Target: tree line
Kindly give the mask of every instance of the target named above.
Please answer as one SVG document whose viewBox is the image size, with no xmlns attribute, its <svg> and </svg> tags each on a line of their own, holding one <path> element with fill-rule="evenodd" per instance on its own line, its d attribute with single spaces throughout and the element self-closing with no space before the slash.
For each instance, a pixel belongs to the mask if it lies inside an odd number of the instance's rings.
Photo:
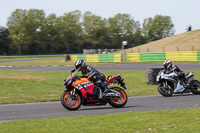
<svg viewBox="0 0 200 133">
<path fill-rule="evenodd" d="M 116 49 L 120 49 L 122 44 L 121 43 L 123 40 L 128 42 L 127 48 L 147 43 L 153 41 L 168 37 L 174 34 L 173 24 L 170 16 L 157 15 L 153 18 L 145 18 L 142 25 L 137 21 L 129 14 L 123 14 L 119 13 L 107 19 L 96 15 L 90 12 L 86 12 L 83 14 L 78 10 L 72 11 L 65 14 L 61 16 L 57 16 L 53 14 L 46 16 L 44 10 L 32 9 L 28 10 L 16 9 L 11 15 L 8 19 L 7 24 L 7 28 L 0 26 L 0 55 L 5 54 L 9 55 L 18 54 L 28 55 L 41 54 L 52 54 L 75 53 L 81 53 L 83 49 L 102 49 L 106 48 L 109 49 L 113 48 Z"/>
</svg>

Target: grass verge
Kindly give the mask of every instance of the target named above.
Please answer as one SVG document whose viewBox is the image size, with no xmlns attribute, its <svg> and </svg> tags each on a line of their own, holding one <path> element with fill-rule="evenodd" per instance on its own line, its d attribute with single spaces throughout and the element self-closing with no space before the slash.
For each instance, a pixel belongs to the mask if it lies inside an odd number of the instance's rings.
<svg viewBox="0 0 200 133">
<path fill-rule="evenodd" d="M 70 73 L 71 72 L 58 72 L 46 71 L 42 72 L 36 71 L 0 71 L 0 104 L 21 103 L 35 102 L 50 101 L 60 100 L 60 97 L 62 93 L 65 89 L 63 79 L 68 77 Z M 159 94 L 157 90 L 157 86 L 155 85 L 146 85 L 145 76 L 145 71 L 120 71 L 120 74 L 118 71 L 104 71 L 106 72 L 102 72 L 106 75 L 121 74 L 124 79 L 125 79 L 125 83 L 127 84 L 128 88 L 126 91 L 129 97 L 130 96 L 153 95 Z M 196 75 L 200 75 L 200 71 L 193 71 Z M 196 76 L 197 78 L 195 79 L 200 80 L 200 76 Z"/>
<path fill-rule="evenodd" d="M 51 60 L 40 60 L 28 61 L 12 62 L 8 62 L 0 63 L 0 66 L 45 66 L 62 65 L 74 65 L 74 62 L 70 61 L 67 61 L 67 62 L 63 59 L 57 59 L 53 60 L 53 59 Z M 161 64 L 164 62 L 162 61 L 152 61 L 150 62 L 90 62 L 86 64 L 91 65 L 105 65 L 122 64 Z M 181 63 L 198 64 L 200 63 L 200 61 L 174 61 L 173 63 L 177 64 Z"/>
<path fill-rule="evenodd" d="M 101 132 L 108 133 L 114 132 L 127 133 L 127 132 L 134 133 L 158 132 L 167 133 L 188 133 L 190 132 L 195 133 L 199 133 L 200 117 L 200 108 L 193 108 L 189 109 L 181 109 L 173 110 L 157 111 L 135 112 L 124 113 L 104 114 L 100 115 L 78 116 L 55 118 L 38 119 L 22 120 L 3 122 L 0 123 L 0 133 L 40 133 L 38 132 L 47 133 L 60 133 L 64 132 L 71 133 L 79 132 L 84 133 L 103 133 Z"/>
<path fill-rule="evenodd" d="M 60 55 L 33 55 L 19 56 L 0 56 L 0 59 L 18 59 L 31 58 L 50 58 L 59 57 L 63 57 L 66 55 L 62 54 L 58 54 Z"/>
<path fill-rule="evenodd" d="M 64 59 L 52 59 L 50 60 L 42 60 L 26 61 L 22 61 L 12 62 L 8 62 L 0 63 L 0 66 L 46 66 L 61 65 L 68 65 L 73 63 L 66 63 Z"/>
</svg>

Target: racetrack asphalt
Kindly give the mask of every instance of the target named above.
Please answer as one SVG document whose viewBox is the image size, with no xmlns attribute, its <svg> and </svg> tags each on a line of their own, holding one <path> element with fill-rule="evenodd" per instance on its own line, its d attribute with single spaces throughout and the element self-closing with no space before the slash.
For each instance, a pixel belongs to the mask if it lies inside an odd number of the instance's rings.
<svg viewBox="0 0 200 133">
<path fill-rule="evenodd" d="M 112 107 L 108 104 L 104 106 L 81 106 L 79 110 L 75 111 L 71 111 L 67 110 L 61 105 L 60 101 L 52 102 L 31 103 L 21 104 L 16 104 L 0 105 L 0 122 L 3 121 L 15 120 L 30 119 L 40 118 L 59 117 L 64 117 L 82 115 L 86 115 L 105 114 L 109 113 L 130 112 L 146 111 L 165 110 L 176 109 L 200 107 L 200 97 L 199 95 L 187 94 L 180 95 L 175 95 L 171 97 L 164 97 L 160 95 L 150 96 L 143 96 L 129 97 L 128 100 L 127 104 L 122 108 L 114 108 Z"/>
<path fill-rule="evenodd" d="M 35 71 L 70 71 L 73 67 L 72 65 L 56 66 L 21 66 L 1 66 L 1 63 L 8 62 L 14 62 L 29 61 L 40 60 L 65 59 L 63 58 L 42 58 L 38 59 L 14 59 L 4 60 L 0 60 L 0 70 L 18 70 Z M 132 71 L 130 70 L 142 71 L 146 70 L 148 68 L 163 68 L 162 62 L 161 64 L 123 64 L 105 65 L 96 65 L 94 66 L 97 70 L 102 71 Z M 175 64 L 182 70 L 200 70 L 200 64 L 192 64 L 186 63 L 188 64 Z"/>
<path fill-rule="evenodd" d="M 92 67 L 95 67 L 97 70 L 102 71 L 134 71 L 144 71 L 148 68 L 163 68 L 163 65 L 161 64 L 117 64 L 113 65 L 96 65 Z M 0 70 L 17 70 L 34 71 L 70 71 L 73 67 L 72 65 L 60 66 L 22 66 L 24 67 L 16 66 L 1 66 L 1 63 L 0 66 Z M 175 64 L 182 70 L 200 70 L 200 64 Z"/>
</svg>

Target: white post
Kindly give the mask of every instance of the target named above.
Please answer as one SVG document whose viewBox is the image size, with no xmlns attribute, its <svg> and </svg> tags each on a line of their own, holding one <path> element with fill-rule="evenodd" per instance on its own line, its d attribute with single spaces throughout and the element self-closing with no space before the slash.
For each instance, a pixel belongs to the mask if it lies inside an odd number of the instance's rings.
<svg viewBox="0 0 200 133">
<path fill-rule="evenodd" d="M 125 58 L 125 54 L 126 54 L 124 49 L 124 45 L 127 45 L 128 42 L 126 41 L 122 41 L 122 61 L 123 63 L 126 59 Z"/>
</svg>

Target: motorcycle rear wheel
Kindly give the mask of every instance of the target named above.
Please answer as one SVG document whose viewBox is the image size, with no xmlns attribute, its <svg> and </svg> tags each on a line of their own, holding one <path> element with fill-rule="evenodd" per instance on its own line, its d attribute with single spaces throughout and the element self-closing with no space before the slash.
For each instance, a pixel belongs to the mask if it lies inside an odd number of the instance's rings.
<svg viewBox="0 0 200 133">
<path fill-rule="evenodd" d="M 200 94 L 200 82 L 197 80 L 192 80 L 193 84 L 191 87 L 191 92 L 194 94 Z"/>
<path fill-rule="evenodd" d="M 73 97 L 70 92 L 69 89 L 68 91 L 64 91 L 64 92 L 61 97 L 61 102 L 64 107 L 69 110 L 77 110 L 81 107 L 82 101 L 81 96 L 77 93 L 76 92 L 74 97 Z"/>
<path fill-rule="evenodd" d="M 128 99 L 127 96 L 126 92 L 122 89 L 118 87 L 114 87 L 110 89 L 117 91 L 121 94 L 121 97 L 120 98 L 116 97 L 110 97 L 108 101 L 109 104 L 113 107 L 118 108 L 122 107 L 126 104 Z"/>
<path fill-rule="evenodd" d="M 158 91 L 161 95 L 165 97 L 169 97 L 173 95 L 174 91 L 171 87 L 171 86 L 168 85 L 168 88 L 164 88 L 164 84 L 163 86 L 164 83 L 159 83 L 158 87 Z"/>
</svg>

